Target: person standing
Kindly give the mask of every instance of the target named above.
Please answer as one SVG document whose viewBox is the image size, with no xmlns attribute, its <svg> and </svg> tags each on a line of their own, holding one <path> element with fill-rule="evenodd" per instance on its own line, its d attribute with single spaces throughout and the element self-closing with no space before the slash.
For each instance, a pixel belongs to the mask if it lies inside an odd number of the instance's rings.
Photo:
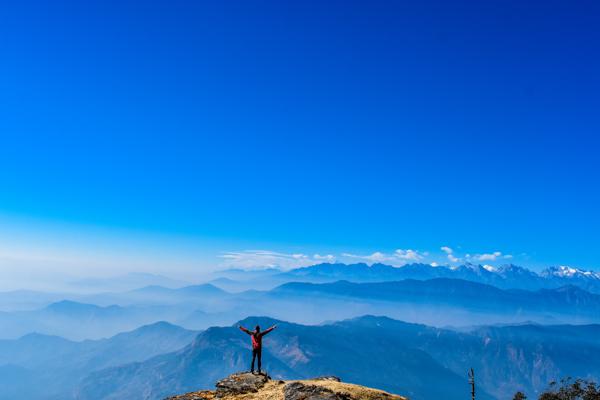
<svg viewBox="0 0 600 400">
<path fill-rule="evenodd" d="M 275 329 L 278 325 L 274 325 L 266 330 L 261 332 L 261 328 L 258 324 L 253 332 L 239 325 L 239 329 L 244 332 L 251 336 L 252 346 L 252 354 L 251 373 L 254 373 L 255 360 L 258 359 L 258 364 L 257 362 L 258 369 L 258 373 L 261 374 L 262 343 L 262 338 L 269 333 Z"/>
</svg>

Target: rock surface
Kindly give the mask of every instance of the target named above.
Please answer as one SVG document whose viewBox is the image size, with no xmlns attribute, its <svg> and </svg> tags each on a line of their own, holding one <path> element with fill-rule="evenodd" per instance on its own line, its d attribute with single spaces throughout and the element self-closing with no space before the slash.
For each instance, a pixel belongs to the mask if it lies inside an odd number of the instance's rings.
<svg viewBox="0 0 600 400">
<path fill-rule="evenodd" d="M 269 381 L 269 377 L 263 374 L 241 373 L 237 373 L 219 381 L 216 384 L 216 397 L 222 397 L 250 393 L 256 393 Z"/>
<path fill-rule="evenodd" d="M 284 400 L 352 400 L 349 395 L 342 393 L 335 393 L 331 390 L 321 386 L 313 385 L 307 385 L 301 382 L 293 382 L 285 385 L 284 390 Z"/>
<path fill-rule="evenodd" d="M 164 400 L 303 400 L 406 400 L 404 397 L 365 387 L 341 382 L 337 377 L 327 376 L 309 380 L 295 381 L 289 381 L 271 380 L 267 375 L 257 375 L 249 373 L 236 373 L 216 383 L 216 391 L 200 391 L 172 397 Z"/>
<path fill-rule="evenodd" d="M 335 376 L 323 376 L 315 378 L 311 379 L 313 380 L 320 381 L 318 380 L 330 381 L 341 382 L 340 378 Z"/>
</svg>

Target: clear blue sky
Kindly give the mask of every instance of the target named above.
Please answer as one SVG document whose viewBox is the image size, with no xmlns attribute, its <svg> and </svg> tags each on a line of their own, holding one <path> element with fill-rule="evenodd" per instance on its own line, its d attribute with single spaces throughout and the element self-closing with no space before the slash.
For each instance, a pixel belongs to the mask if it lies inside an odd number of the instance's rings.
<svg viewBox="0 0 600 400">
<path fill-rule="evenodd" d="M 204 242 L 207 265 L 217 253 L 260 248 L 285 252 L 367 254 L 405 249 L 439 252 L 444 245 L 474 253 L 528 254 L 522 261 L 537 265 L 566 264 L 590 268 L 600 266 L 597 250 L 600 244 L 600 138 L 600 4 L 595 1 L 304 1 L 300 2 L 262 1 L 158 1 L 124 2 L 15 2 L 4 4 L 0 29 L 0 213 L 7 221 L 2 229 L 7 238 L 14 229 L 44 238 L 46 224 L 67 224 L 73 236 L 79 227 L 102 229 L 105 240 L 117 242 L 129 232 Z"/>
</svg>

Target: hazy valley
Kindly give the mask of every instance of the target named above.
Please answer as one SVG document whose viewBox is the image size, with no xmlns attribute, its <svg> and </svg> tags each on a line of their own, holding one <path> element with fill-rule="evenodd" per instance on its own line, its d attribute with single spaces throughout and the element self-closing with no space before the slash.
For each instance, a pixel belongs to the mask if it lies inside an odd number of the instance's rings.
<svg viewBox="0 0 600 400">
<path fill-rule="evenodd" d="M 227 375 L 248 368 L 248 341 L 235 327 L 237 322 L 267 325 L 279 319 L 281 330 L 269 337 L 264 366 L 273 377 L 284 379 L 309 378 L 320 375 L 335 375 L 349 382 L 383 389 L 415 399 L 444 398 L 463 398 L 467 368 L 476 368 L 481 387 L 480 398 L 506 398 L 519 389 L 534 395 L 544 389 L 550 380 L 569 375 L 597 379 L 600 375 L 600 346 L 600 295 L 596 294 L 598 277 L 584 272 L 555 269 L 553 274 L 536 274 L 512 265 L 493 272 L 480 266 L 469 265 L 454 269 L 417 264 L 404 267 L 325 264 L 283 272 L 275 269 L 249 272 L 228 270 L 202 284 L 177 286 L 150 285 L 118 292 L 122 278 L 101 281 L 104 291 L 72 294 L 19 291 L 1 294 L 5 309 L 1 314 L 0 367 L 2 371 L 0 399 L 23 393 L 42 399 L 161 399 L 166 396 L 211 387 L 215 381 Z M 434 378 L 440 385 L 427 384 Z M 27 303 L 37 308 L 23 309 Z M 250 290 L 253 285 L 263 289 Z"/>
</svg>

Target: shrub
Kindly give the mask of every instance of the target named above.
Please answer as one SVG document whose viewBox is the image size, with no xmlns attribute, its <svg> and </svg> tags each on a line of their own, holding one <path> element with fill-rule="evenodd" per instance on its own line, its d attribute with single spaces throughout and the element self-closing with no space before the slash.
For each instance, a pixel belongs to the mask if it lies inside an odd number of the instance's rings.
<svg viewBox="0 0 600 400">
<path fill-rule="evenodd" d="M 517 392 L 516 392 L 513 398 L 513 400 L 523 400 L 527 399 L 527 397 L 523 392 L 519 391 Z"/>
<path fill-rule="evenodd" d="M 559 383 L 555 382 L 551 382 L 548 390 L 539 396 L 539 400 L 600 400 L 600 387 L 597 386 L 595 382 L 578 379 L 573 380 L 571 377 L 562 379 Z"/>
</svg>

